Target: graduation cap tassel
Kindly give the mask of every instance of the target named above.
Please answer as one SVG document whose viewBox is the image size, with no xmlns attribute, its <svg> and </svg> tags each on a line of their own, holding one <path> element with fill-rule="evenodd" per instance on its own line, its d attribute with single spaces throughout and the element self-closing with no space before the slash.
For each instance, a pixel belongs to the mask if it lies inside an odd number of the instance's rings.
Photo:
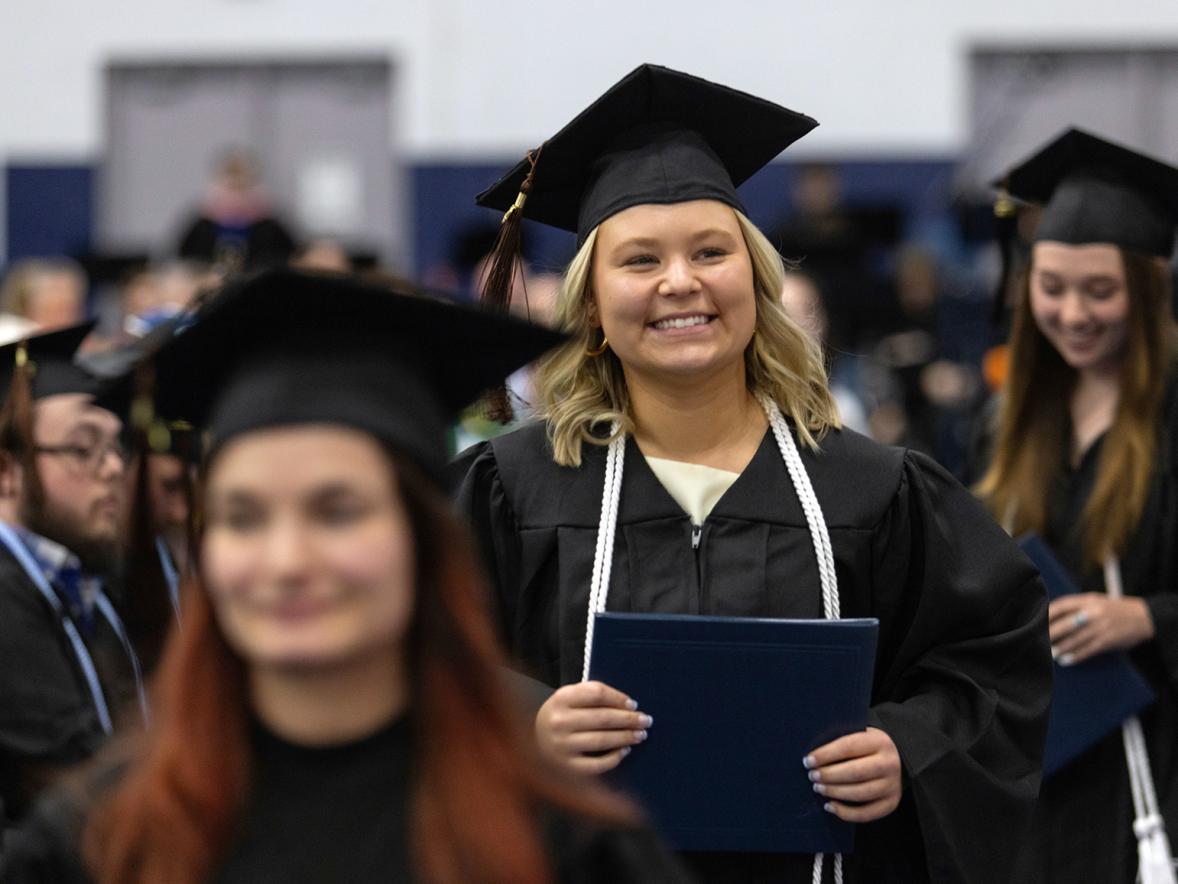
<svg viewBox="0 0 1178 884">
<path fill-rule="evenodd" d="M 1017 231 L 1018 213 L 1017 205 L 1004 188 L 999 191 L 994 206 L 996 237 L 1000 252 L 1000 272 L 993 300 L 992 323 L 996 326 L 1001 326 L 1006 307 L 1007 291 L 1012 269 L 1014 245 Z"/>
<path fill-rule="evenodd" d="M 176 453 L 181 459 L 184 465 L 182 486 L 186 505 L 187 515 L 185 526 L 185 536 L 187 551 L 186 561 L 179 564 L 181 584 L 188 577 L 192 569 L 194 551 L 198 549 L 199 538 L 202 529 L 203 515 L 200 507 L 201 499 L 198 493 L 197 476 L 193 466 L 199 459 L 201 436 L 192 425 L 185 422 L 176 422 L 172 428 L 180 434 L 176 442 Z"/>
<path fill-rule="evenodd" d="M 125 583 L 132 596 L 126 608 L 126 625 L 133 645 L 146 671 L 153 671 L 158 661 L 174 614 L 167 577 L 157 547 L 150 488 L 149 459 L 151 453 L 159 448 L 158 427 L 153 406 L 154 372 L 149 363 L 136 368 L 134 400 L 131 411 L 131 448 L 137 464 L 130 518 L 127 559 L 129 578 Z"/>
<path fill-rule="evenodd" d="M 19 456 L 23 472 L 23 479 L 30 499 L 39 506 L 43 499 L 43 490 L 40 484 L 36 461 L 36 445 L 33 434 L 33 411 L 32 378 L 36 370 L 36 364 L 28 358 L 27 342 L 23 341 L 17 347 L 15 358 L 15 369 L 8 399 L 0 416 L 4 447 Z"/>
<path fill-rule="evenodd" d="M 519 192 L 514 203 L 503 216 L 498 234 L 492 250 L 489 269 L 481 291 L 480 300 L 483 305 L 492 309 L 505 310 L 510 306 L 513 280 L 518 269 L 522 250 L 522 232 L 523 210 L 534 179 L 536 164 L 543 147 L 528 153 L 529 172 L 521 184 Z"/>
<path fill-rule="evenodd" d="M 491 253 L 491 259 L 480 297 L 481 305 L 494 310 L 507 311 L 510 306 L 515 274 L 519 271 L 521 262 L 523 209 L 534 180 L 536 165 L 543 147 L 527 154 L 529 171 L 521 185 L 516 200 L 503 216 L 498 234 Z M 490 418 L 504 424 L 509 423 L 515 415 L 506 385 L 500 385 L 489 392 L 486 399 L 487 413 Z"/>
</svg>

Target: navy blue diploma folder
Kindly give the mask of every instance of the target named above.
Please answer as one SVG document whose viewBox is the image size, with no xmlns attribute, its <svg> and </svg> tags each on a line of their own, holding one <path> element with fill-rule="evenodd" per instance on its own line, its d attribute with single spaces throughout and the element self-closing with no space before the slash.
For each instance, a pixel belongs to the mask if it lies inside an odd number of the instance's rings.
<svg viewBox="0 0 1178 884">
<path fill-rule="evenodd" d="M 615 771 L 615 783 L 639 800 L 665 838 L 679 850 L 781 852 L 851 852 L 855 827 L 822 810 L 824 799 L 814 792 L 801 759 L 814 748 L 866 726 L 878 629 L 878 620 L 784 620 L 608 613 L 596 616 L 589 675 L 627 693 L 655 720 L 646 742 L 639 744 Z"/>
<path fill-rule="evenodd" d="M 1124 652 L 1108 652 L 1071 666 L 1054 665 L 1054 685 L 1043 768 L 1044 777 L 1050 776 L 1116 729 L 1127 719 L 1154 701 L 1155 693 Z M 1040 537 L 1030 533 L 1018 542 L 1041 573 L 1050 599 L 1079 592 L 1067 571 Z"/>
</svg>

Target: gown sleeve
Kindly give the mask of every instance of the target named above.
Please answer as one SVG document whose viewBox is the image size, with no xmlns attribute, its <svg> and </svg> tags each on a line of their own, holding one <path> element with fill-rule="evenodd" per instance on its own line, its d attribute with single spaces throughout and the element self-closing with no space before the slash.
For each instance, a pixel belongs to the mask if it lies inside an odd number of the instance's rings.
<svg viewBox="0 0 1178 884">
<path fill-rule="evenodd" d="M 461 478 L 457 494 L 457 507 L 467 517 L 482 556 L 493 593 L 494 615 L 501 639 L 508 640 L 515 617 L 516 600 L 508 588 L 517 586 L 520 552 L 516 519 L 501 480 L 493 448 L 489 442 L 481 442 L 457 456 L 452 467 Z"/>
<path fill-rule="evenodd" d="M 1138 531 L 1153 532 L 1152 544 L 1153 552 L 1141 585 L 1136 590 L 1146 601 L 1156 631 L 1149 651 L 1155 652 L 1165 678 L 1173 690 L 1178 691 L 1178 382 L 1171 381 L 1165 416 L 1160 468 L 1152 501 L 1146 505 Z M 1127 582 L 1125 591 L 1134 592 L 1133 586 Z M 1129 568 L 1133 563 L 1125 562 L 1122 566 Z"/>
<path fill-rule="evenodd" d="M 90 757 L 106 740 L 91 701 L 75 669 L 73 653 L 60 622 L 26 577 L 15 571 L 5 553 L 0 552 L 0 801 L 9 817 L 20 820 L 37 794 L 67 768 Z"/>
<path fill-rule="evenodd" d="M 874 534 L 874 590 L 892 626 L 881 631 L 880 667 L 870 722 L 892 736 L 904 764 L 904 810 L 916 819 L 930 879 L 939 882 L 1002 882 L 1008 878 L 1008 864 L 1029 825 L 1038 790 L 1051 687 L 1051 663 L 1044 588 L 1036 570 L 967 490 L 934 462 L 918 453 L 907 453 L 897 494 Z"/>
<path fill-rule="evenodd" d="M 520 571 L 521 552 L 516 519 L 501 480 L 494 452 L 490 442 L 483 442 L 473 446 L 458 456 L 451 467 L 459 477 L 457 499 L 458 508 L 467 518 L 475 536 L 493 594 L 492 613 L 501 643 L 511 652 L 519 601 L 514 591 Z M 518 699 L 524 712 L 534 717 L 553 691 L 553 687 L 516 669 L 505 668 L 504 676 L 509 689 Z"/>
<path fill-rule="evenodd" d="M 1163 665 L 1166 676 L 1172 685 L 1178 687 L 1178 593 L 1171 591 L 1145 597 L 1145 601 L 1149 609 L 1155 631 L 1153 640 Z M 1174 540 L 1178 541 L 1178 530 L 1172 535 Z M 1176 586 L 1171 582 L 1170 587 Z"/>
<path fill-rule="evenodd" d="M 633 828 L 573 826 L 567 823 L 549 828 L 556 868 L 555 881 L 561 884 L 591 884 L 608 881 L 612 884 L 643 884 L 650 882 L 673 884 L 695 880 L 676 856 L 672 854 L 651 829 L 644 827 Z"/>
<path fill-rule="evenodd" d="M 0 882 L 6 884 L 92 884 L 92 879 L 86 871 L 77 847 L 82 826 L 82 815 L 76 804 L 59 791 L 40 801 L 19 828 L 6 832 L 0 845 Z"/>
</svg>

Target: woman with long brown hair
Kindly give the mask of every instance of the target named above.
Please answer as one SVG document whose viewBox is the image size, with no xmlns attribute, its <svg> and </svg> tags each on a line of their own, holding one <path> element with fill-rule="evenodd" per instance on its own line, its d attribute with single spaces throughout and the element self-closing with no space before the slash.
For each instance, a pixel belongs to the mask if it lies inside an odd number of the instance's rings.
<svg viewBox="0 0 1178 884">
<path fill-rule="evenodd" d="M 1128 651 L 1158 699 L 1123 731 L 1116 728 L 1044 782 L 1033 829 L 1038 850 L 1025 856 L 1020 880 L 1133 882 L 1138 871 L 1138 841 L 1149 855 L 1164 831 L 1178 835 L 1178 440 L 1175 337 L 1169 265 L 1178 213 L 1178 170 L 1081 131 L 1070 129 L 1009 173 L 1004 183 L 1011 196 L 1044 205 L 1021 294 L 1014 308 L 1008 378 L 999 405 L 990 464 L 977 489 L 994 513 L 1015 534 L 1034 532 L 1048 544 L 1081 591 L 1052 600 L 1049 611 L 1053 653 L 1059 666 L 1070 667 L 1111 651 Z M 1143 730 L 1147 754 L 1130 730 Z"/>
<path fill-rule="evenodd" d="M 198 576 L 185 587 L 183 626 L 173 633 L 161 663 L 151 726 L 145 739 L 126 744 L 122 761 L 53 799 L 13 848 L 7 882 L 93 881 L 97 884 L 197 884 L 201 882 L 517 882 L 678 879 L 678 870 L 623 804 L 594 788 L 551 773 L 531 757 L 500 676 L 499 655 L 483 608 L 484 592 L 469 538 L 445 497 L 445 422 L 468 400 L 558 339 L 531 326 L 336 278 L 277 272 L 243 282 L 202 307 L 193 326 L 167 344 L 157 359 L 161 412 L 207 429 L 210 447 L 205 457 Z"/>
</svg>

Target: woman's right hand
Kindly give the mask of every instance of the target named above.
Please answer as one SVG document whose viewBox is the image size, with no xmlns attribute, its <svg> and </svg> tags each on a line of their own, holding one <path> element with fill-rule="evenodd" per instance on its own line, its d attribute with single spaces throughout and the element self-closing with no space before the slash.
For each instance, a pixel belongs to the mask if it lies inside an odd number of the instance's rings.
<svg viewBox="0 0 1178 884">
<path fill-rule="evenodd" d="M 653 721 L 651 717 L 637 710 L 637 703 L 625 694 L 601 682 L 589 681 L 564 686 L 558 689 L 541 707 L 535 719 L 535 731 L 541 750 L 565 769 L 579 773 L 600 774 L 616 767 L 629 752 L 632 746 L 645 740 Z"/>
</svg>

